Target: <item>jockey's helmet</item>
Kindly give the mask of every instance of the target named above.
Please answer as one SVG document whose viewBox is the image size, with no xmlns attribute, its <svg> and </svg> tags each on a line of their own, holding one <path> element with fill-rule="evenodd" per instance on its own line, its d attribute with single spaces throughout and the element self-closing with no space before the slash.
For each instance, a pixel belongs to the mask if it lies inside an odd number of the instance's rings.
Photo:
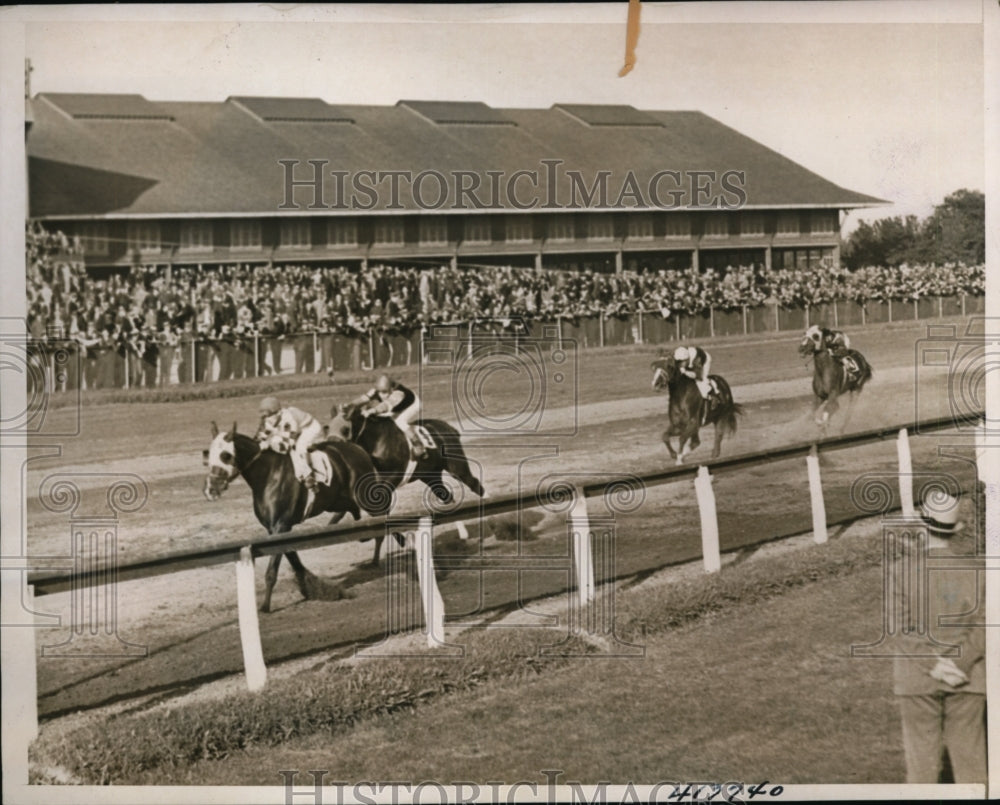
<svg viewBox="0 0 1000 805">
<path fill-rule="evenodd" d="M 377 378 L 375 386 L 376 390 L 381 393 L 387 393 L 393 390 L 395 383 L 388 375 L 384 374 Z"/>
<path fill-rule="evenodd" d="M 690 354 L 689 348 L 685 346 L 680 346 L 675 349 L 673 356 L 676 361 L 683 361 L 688 359 Z"/>
<path fill-rule="evenodd" d="M 281 407 L 279 400 L 276 397 L 270 396 L 263 399 L 260 404 L 259 411 L 264 417 L 278 413 Z"/>
</svg>

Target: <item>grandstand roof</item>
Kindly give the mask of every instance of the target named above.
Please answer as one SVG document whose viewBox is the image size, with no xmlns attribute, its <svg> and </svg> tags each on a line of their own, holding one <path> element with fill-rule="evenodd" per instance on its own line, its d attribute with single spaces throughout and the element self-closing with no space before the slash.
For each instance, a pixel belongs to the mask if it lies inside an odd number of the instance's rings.
<svg viewBox="0 0 1000 805">
<path fill-rule="evenodd" d="M 844 208 L 884 204 L 888 202 L 840 187 L 735 130 L 697 111 L 651 111 L 616 105 L 555 105 L 548 109 L 495 109 L 479 102 L 401 101 L 394 106 L 333 106 L 318 98 L 230 98 L 223 102 L 152 102 L 138 95 L 40 94 L 33 99 L 34 121 L 27 139 L 32 217 L 106 217 L 196 215 L 357 214 L 356 210 L 309 210 L 310 191 L 296 191 L 300 210 L 278 210 L 284 196 L 284 170 L 278 160 L 299 160 L 296 179 L 312 175 L 306 160 L 327 160 L 326 171 L 437 171 L 449 176 L 454 171 L 471 171 L 482 177 L 481 197 L 488 198 L 489 171 L 502 171 L 507 178 L 520 169 L 540 172 L 539 198 L 546 198 L 546 170 L 541 160 L 560 160 L 558 199 L 568 199 L 570 186 L 565 170 L 579 170 L 589 186 L 600 171 L 609 171 L 609 196 L 616 198 L 630 170 L 644 189 L 659 171 L 745 171 L 746 207 L 767 208 L 821 207 Z M 400 187 L 397 212 L 419 210 L 405 181 Z M 371 213 L 385 210 L 393 200 L 383 191 Z M 336 201 L 334 182 L 328 174 L 324 202 Z M 423 196 L 436 198 L 437 183 L 428 181 Z M 530 198 L 530 184 L 522 181 L 517 195 Z M 679 200 L 679 207 L 692 204 L 690 187 Z"/>
</svg>

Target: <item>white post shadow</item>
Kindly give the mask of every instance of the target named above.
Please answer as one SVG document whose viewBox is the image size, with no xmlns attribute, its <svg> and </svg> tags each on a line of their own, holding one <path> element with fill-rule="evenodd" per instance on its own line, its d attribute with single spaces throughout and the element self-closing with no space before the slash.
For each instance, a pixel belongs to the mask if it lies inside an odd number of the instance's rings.
<svg viewBox="0 0 1000 805">
<path fill-rule="evenodd" d="M 433 522 L 430 516 L 419 517 L 416 533 L 407 533 L 407 539 L 415 553 L 423 611 L 427 632 L 428 646 L 432 648 L 445 644 L 444 623 L 444 602 L 437 585 L 433 561 Z"/>
<path fill-rule="evenodd" d="M 897 443 L 899 470 L 899 482 L 901 511 L 904 517 L 913 517 L 915 512 L 913 493 L 913 477 L 912 462 L 908 437 L 908 432 L 906 428 L 902 428 L 899 432 Z"/>
<path fill-rule="evenodd" d="M 260 691 L 266 684 L 267 672 L 262 649 L 255 595 L 254 561 L 251 546 L 244 546 L 240 552 L 240 557 L 236 564 L 238 619 L 247 685 L 250 691 Z"/>
<path fill-rule="evenodd" d="M 592 550 L 590 531 L 590 526 L 586 503 L 586 499 L 582 487 L 575 487 L 574 502 L 570 512 L 571 529 L 573 541 L 574 565 L 580 603 L 582 607 L 595 598 L 595 589 Z"/>
<path fill-rule="evenodd" d="M 828 539 L 825 505 L 823 494 L 817 445 L 813 444 L 810 454 L 806 458 L 809 483 L 812 514 L 814 542 L 818 544 L 826 543 Z"/>
<path fill-rule="evenodd" d="M 695 482 L 695 487 L 699 508 L 701 524 L 704 565 L 707 573 L 718 572 L 721 568 L 721 560 L 715 496 L 712 487 L 712 478 L 706 467 L 700 465 Z"/>
</svg>

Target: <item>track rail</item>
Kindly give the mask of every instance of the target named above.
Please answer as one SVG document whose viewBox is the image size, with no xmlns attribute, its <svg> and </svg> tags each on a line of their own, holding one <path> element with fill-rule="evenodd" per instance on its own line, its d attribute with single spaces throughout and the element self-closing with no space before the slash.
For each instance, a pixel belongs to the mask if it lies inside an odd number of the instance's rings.
<svg viewBox="0 0 1000 805">
<path fill-rule="evenodd" d="M 248 546 L 253 558 L 381 537 L 394 530 L 399 530 L 429 515 L 424 512 L 408 512 L 384 518 L 376 518 L 361 525 L 322 529 L 259 539 L 232 541 L 209 548 L 177 552 L 154 558 L 119 564 L 115 567 L 100 567 L 81 572 L 59 572 L 37 571 L 28 575 L 27 582 L 38 596 L 179 572 L 206 566 L 238 562 Z M 715 474 L 773 462 L 809 456 L 815 450 L 819 452 L 845 449 L 895 439 L 903 428 L 914 434 L 973 427 L 983 419 L 983 412 L 971 412 L 917 422 L 902 423 L 840 436 L 796 443 L 774 449 L 745 453 L 687 465 L 682 465 L 643 475 L 614 475 L 574 485 L 583 497 L 601 497 L 696 477 L 701 466 Z M 537 492 L 526 494 L 515 494 L 480 500 L 450 511 L 430 515 L 435 526 L 476 518 L 489 517 L 541 506 L 548 502 Z"/>
</svg>

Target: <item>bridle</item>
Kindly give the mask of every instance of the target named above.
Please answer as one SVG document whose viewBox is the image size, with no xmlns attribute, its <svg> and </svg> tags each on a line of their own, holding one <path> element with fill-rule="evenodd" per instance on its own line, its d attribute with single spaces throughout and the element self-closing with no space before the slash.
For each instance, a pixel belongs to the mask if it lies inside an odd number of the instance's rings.
<svg viewBox="0 0 1000 805">
<path fill-rule="evenodd" d="M 235 432 L 234 435 L 233 446 L 234 452 L 232 468 L 228 473 L 223 467 L 213 466 L 209 466 L 209 477 L 215 479 L 220 479 L 224 482 L 223 491 L 238 476 L 246 472 L 260 457 L 263 453 L 263 449 L 258 446 L 258 450 L 245 465 L 241 469 L 237 466 L 235 458 Z"/>
</svg>

